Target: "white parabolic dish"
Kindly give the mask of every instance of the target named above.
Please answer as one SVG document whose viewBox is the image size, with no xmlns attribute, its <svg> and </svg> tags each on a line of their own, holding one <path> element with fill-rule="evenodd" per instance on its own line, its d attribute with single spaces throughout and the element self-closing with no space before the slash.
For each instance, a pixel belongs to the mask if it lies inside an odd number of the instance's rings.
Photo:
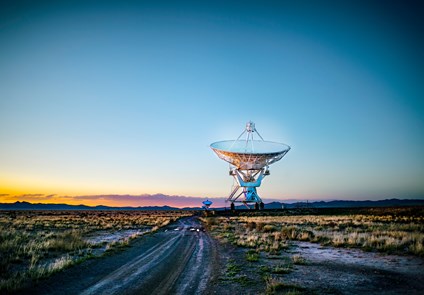
<svg viewBox="0 0 424 295">
<path fill-rule="evenodd" d="M 227 141 L 221 141 L 213 143 L 210 146 L 217 155 L 220 158 L 240 169 L 245 170 L 258 170 L 279 160 L 290 150 L 290 146 L 280 143 L 267 141 L 255 140 L 245 141 L 247 140 L 229 140 Z"/>
</svg>

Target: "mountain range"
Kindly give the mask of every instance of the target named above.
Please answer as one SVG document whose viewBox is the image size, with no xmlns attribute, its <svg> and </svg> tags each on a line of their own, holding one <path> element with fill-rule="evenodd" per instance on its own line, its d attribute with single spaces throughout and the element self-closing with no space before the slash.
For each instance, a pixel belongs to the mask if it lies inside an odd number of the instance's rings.
<svg viewBox="0 0 424 295">
<path fill-rule="evenodd" d="M 302 202 L 290 203 L 281 202 L 277 201 L 265 204 L 265 209 L 279 209 L 284 208 L 288 209 L 293 208 L 341 208 L 364 207 L 391 207 L 414 206 L 424 206 L 424 199 L 385 199 L 387 200 L 369 201 L 346 201 L 342 200 L 328 201 Z M 113 207 L 100 205 L 98 206 L 76 205 L 60 204 L 55 204 L 33 203 L 16 201 L 15 203 L 0 203 L 0 210 L 200 210 L 200 207 L 191 207 L 179 208 L 168 206 L 120 207 Z M 222 210 L 225 208 L 210 208 L 217 210 Z M 235 207 L 238 208 L 245 208 L 243 205 Z"/>
</svg>

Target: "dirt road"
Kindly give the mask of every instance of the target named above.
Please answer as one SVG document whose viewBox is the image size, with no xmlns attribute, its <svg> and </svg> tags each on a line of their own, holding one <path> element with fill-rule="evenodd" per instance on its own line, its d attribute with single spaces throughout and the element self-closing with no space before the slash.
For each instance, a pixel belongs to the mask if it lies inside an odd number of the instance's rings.
<svg viewBox="0 0 424 295">
<path fill-rule="evenodd" d="M 82 294 L 86 295 L 93 294 L 198 294 L 207 292 L 208 282 L 214 272 L 216 251 L 212 241 L 208 234 L 202 231 L 199 221 L 194 217 L 183 219 L 152 235 L 146 236 L 134 242 L 131 247 L 122 252 L 98 259 L 90 260 L 55 275 L 47 280 L 40 283 L 31 289 L 31 294 Z"/>
</svg>

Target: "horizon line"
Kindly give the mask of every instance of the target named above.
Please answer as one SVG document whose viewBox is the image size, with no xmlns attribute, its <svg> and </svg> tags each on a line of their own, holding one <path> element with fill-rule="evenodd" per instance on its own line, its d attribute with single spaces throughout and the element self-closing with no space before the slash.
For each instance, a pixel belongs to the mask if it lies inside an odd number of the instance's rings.
<svg viewBox="0 0 424 295">
<path fill-rule="evenodd" d="M 134 206 L 128 205 L 118 206 L 102 205 L 104 204 L 94 205 L 87 205 L 82 203 L 78 204 L 58 203 L 45 203 L 41 202 L 19 201 L 15 201 L 13 202 L 0 202 L 1 205 L 8 204 L 25 203 L 33 205 L 63 205 L 76 207 L 79 206 L 83 206 L 93 208 L 99 207 L 118 208 L 133 208 L 135 209 L 140 208 L 155 207 L 162 208 L 167 207 L 180 209 L 193 208 L 202 208 L 202 206 L 190 206 L 180 207 L 164 204 L 166 205 L 144 205 Z M 335 202 L 377 202 L 398 200 L 399 201 L 424 201 L 424 197 L 420 198 L 414 199 L 406 199 L 390 198 L 375 200 L 343 200 L 339 199 L 329 200 L 315 200 L 310 203 L 318 203 L 322 202 L 326 203 Z M 296 200 L 298 201 L 287 203 L 289 204 L 304 203 L 309 201 L 307 200 Z M 274 200 L 264 204 L 279 203 L 283 203 L 282 200 Z M 215 208 L 228 207 L 226 206 L 219 206 Z"/>
</svg>

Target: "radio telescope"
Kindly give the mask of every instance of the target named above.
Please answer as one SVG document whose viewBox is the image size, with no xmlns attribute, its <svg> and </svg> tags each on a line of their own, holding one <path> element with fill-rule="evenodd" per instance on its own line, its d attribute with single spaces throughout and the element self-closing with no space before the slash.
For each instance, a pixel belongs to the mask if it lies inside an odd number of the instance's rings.
<svg viewBox="0 0 424 295">
<path fill-rule="evenodd" d="M 202 202 L 203 206 L 202 207 L 206 210 L 208 210 L 210 206 L 211 206 L 213 202 L 208 200 L 206 200 Z"/>
<path fill-rule="evenodd" d="M 246 127 L 242 134 L 235 140 L 231 140 L 215 142 L 209 145 L 219 158 L 229 163 L 230 167 L 229 175 L 234 177 L 236 185 L 235 185 L 227 199 L 226 202 L 231 202 L 231 210 L 235 209 L 234 202 L 240 202 L 244 204 L 248 207 L 247 203 L 255 203 L 255 209 L 264 208 L 264 204 L 258 194 L 256 188 L 260 186 L 264 177 L 270 174 L 269 170 L 269 166 L 283 158 L 290 149 L 290 146 L 280 143 L 265 141 L 257 131 L 253 122 L 249 121 L 246 125 Z M 259 139 L 254 139 L 255 132 Z M 241 138 L 245 135 L 244 139 Z"/>
</svg>

